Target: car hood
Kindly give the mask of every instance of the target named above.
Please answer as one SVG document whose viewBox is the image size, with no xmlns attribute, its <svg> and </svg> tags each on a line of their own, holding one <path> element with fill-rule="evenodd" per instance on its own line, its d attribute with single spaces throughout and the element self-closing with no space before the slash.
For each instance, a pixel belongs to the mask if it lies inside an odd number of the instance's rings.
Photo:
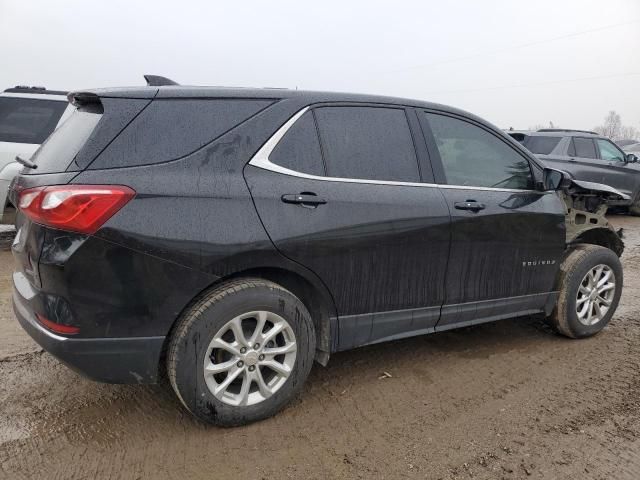
<svg viewBox="0 0 640 480">
<path fill-rule="evenodd" d="M 585 191 L 595 193 L 607 200 L 629 200 L 630 196 L 625 194 L 614 188 L 608 185 L 592 182 L 580 180 L 572 179 L 572 190 L 575 188 Z"/>
</svg>

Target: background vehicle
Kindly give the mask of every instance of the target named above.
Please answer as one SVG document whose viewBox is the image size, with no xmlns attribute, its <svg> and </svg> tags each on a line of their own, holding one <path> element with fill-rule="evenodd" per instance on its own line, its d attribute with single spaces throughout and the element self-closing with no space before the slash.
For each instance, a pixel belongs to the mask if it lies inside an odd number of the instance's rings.
<svg viewBox="0 0 640 480">
<path fill-rule="evenodd" d="M 624 150 L 627 146 L 638 143 L 638 139 L 621 139 L 623 140 L 619 140 L 615 141 L 615 144 L 622 148 Z"/>
<path fill-rule="evenodd" d="M 627 153 L 632 153 L 636 155 L 636 156 L 640 156 L 640 143 L 632 143 L 634 144 L 629 144 L 623 147 L 623 150 Z"/>
<path fill-rule="evenodd" d="M 14 160 L 17 155 L 28 160 L 40 145 L 68 116 L 73 108 L 68 103 L 66 97 L 67 92 L 47 90 L 42 87 L 30 87 L 18 86 L 4 90 L 0 95 L 0 223 L 12 222 L 12 218 L 3 218 L 3 214 L 8 202 L 7 193 L 10 182 L 23 166 Z"/>
<path fill-rule="evenodd" d="M 602 216 L 603 199 L 620 194 L 570 182 L 561 172 L 542 168 L 530 153 L 499 130 L 467 112 L 424 102 L 373 96 L 280 90 L 166 86 L 77 92 L 69 95 L 77 109 L 32 158 L 38 169 L 23 169 L 12 185 L 12 196 L 19 209 L 15 242 L 14 309 L 21 324 L 36 341 L 72 367 L 99 381 L 137 383 L 156 382 L 163 361 L 175 392 L 189 412 L 208 422 L 232 426 L 273 415 L 300 391 L 314 359 L 325 364 L 333 352 L 384 341 L 523 315 L 544 314 L 561 333 L 575 338 L 596 334 L 610 321 L 622 289 L 621 240 Z"/>
<path fill-rule="evenodd" d="M 640 215 L 640 166 L 635 155 L 629 155 L 622 150 L 609 139 L 594 132 L 574 130 L 554 129 L 542 129 L 537 131 L 508 131 L 507 133 L 526 147 L 548 166 L 570 172 L 577 179 L 609 185 L 629 196 L 629 200 L 621 200 L 612 204 L 628 207 L 631 214 Z"/>
</svg>

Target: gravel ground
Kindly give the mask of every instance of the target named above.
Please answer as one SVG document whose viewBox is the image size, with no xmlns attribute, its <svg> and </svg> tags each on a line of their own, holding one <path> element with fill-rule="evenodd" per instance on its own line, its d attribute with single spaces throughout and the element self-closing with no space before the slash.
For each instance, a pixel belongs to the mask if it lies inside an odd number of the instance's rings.
<svg viewBox="0 0 640 480">
<path fill-rule="evenodd" d="M 501 322 L 374 346 L 334 355 L 327 368 L 315 366 L 302 397 L 278 416 L 247 427 L 223 429 L 202 425 L 186 414 L 166 387 L 104 385 L 85 380 L 42 351 L 18 328 L 10 310 L 10 253 L 0 251 L 0 479 L 150 478 L 205 479 L 229 478 L 359 478 L 508 479 L 531 478 L 560 479 L 640 479 L 640 299 L 636 293 L 640 285 L 640 218 L 620 216 L 611 220 L 626 229 L 625 288 L 620 306 L 610 326 L 594 338 L 578 341 L 565 339 L 550 332 L 541 322 L 527 318 Z"/>
<path fill-rule="evenodd" d="M 10 249 L 10 246 L 16 233 L 15 228 L 13 225 L 4 224 L 0 224 L 0 251 L 5 251 Z"/>
</svg>

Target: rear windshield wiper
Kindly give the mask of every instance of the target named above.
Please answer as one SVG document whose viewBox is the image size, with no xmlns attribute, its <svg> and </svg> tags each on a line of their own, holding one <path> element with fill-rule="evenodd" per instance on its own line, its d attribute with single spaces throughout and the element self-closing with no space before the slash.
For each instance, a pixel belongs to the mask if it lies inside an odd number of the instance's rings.
<svg viewBox="0 0 640 480">
<path fill-rule="evenodd" d="M 18 155 L 15 158 L 16 161 L 26 167 L 30 169 L 37 169 L 37 165 L 29 160 L 25 159 L 24 159 Z"/>
</svg>

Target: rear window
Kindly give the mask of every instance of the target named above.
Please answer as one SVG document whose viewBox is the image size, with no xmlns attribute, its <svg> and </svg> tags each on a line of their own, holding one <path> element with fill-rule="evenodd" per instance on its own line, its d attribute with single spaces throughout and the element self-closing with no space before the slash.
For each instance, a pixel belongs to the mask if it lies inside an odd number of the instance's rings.
<svg viewBox="0 0 640 480">
<path fill-rule="evenodd" d="M 551 153 L 558 144 L 562 137 L 548 136 L 529 136 L 524 139 L 523 144 L 528 150 L 535 154 L 547 155 Z"/>
<path fill-rule="evenodd" d="M 41 146 L 35 153 L 31 160 L 37 165 L 37 169 L 24 169 L 24 173 L 29 174 L 54 173 L 66 171 L 95 128 L 102 116 L 102 109 L 100 105 L 91 105 L 74 110 L 72 114 Z"/>
<path fill-rule="evenodd" d="M 10 97 L 0 97 L 0 141 L 17 143 L 40 144 L 52 133 L 68 104 L 66 101 L 45 100 Z"/>
<path fill-rule="evenodd" d="M 514 133 L 508 132 L 509 135 L 513 138 L 520 143 L 523 143 L 526 137 L 526 135 L 521 133 Z"/>
</svg>

